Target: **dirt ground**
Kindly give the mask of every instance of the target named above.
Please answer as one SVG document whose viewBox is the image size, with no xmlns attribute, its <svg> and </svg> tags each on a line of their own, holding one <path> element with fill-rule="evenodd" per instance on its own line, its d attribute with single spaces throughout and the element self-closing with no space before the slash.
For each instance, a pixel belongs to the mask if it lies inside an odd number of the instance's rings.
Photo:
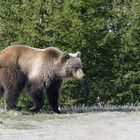
<svg viewBox="0 0 140 140">
<path fill-rule="evenodd" d="M 36 120 L 31 121 L 27 121 L 3 120 L 0 125 L 0 140 L 140 140 L 140 112 L 94 112 L 92 113 L 70 114 L 61 114 L 61 117 L 56 115 L 53 119 L 49 119 L 42 121 L 34 121 Z M 15 127 L 13 126 L 18 124 L 23 127 L 13 128 Z M 7 126 L 12 126 L 11 128 Z"/>
</svg>

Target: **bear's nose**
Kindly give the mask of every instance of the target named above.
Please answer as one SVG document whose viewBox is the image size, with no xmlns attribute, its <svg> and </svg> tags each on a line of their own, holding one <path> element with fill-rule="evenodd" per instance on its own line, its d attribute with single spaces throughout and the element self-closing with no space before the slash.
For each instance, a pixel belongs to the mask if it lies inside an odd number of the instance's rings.
<svg viewBox="0 0 140 140">
<path fill-rule="evenodd" d="M 82 79 L 85 78 L 85 74 L 83 73 Z"/>
<path fill-rule="evenodd" d="M 81 78 L 82 80 L 85 76 L 84 72 L 81 70 Z"/>
</svg>

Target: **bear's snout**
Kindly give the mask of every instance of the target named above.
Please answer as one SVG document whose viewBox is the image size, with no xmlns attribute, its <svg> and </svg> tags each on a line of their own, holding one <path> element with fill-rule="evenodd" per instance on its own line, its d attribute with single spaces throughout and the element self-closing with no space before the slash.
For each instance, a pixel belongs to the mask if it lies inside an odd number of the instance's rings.
<svg viewBox="0 0 140 140">
<path fill-rule="evenodd" d="M 85 76 L 85 75 L 82 69 L 78 69 L 74 74 L 73 72 L 73 76 L 75 79 L 82 80 Z"/>
<path fill-rule="evenodd" d="M 85 75 L 82 69 L 80 69 L 79 78 L 79 80 L 82 80 L 85 76 Z"/>
</svg>

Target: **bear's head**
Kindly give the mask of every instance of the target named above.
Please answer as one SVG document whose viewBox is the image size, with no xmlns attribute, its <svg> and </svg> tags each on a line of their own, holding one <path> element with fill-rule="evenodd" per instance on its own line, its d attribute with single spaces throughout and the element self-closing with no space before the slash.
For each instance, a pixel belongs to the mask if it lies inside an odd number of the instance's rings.
<svg viewBox="0 0 140 140">
<path fill-rule="evenodd" d="M 67 79 L 68 78 L 72 78 L 82 80 L 85 75 L 82 69 L 81 54 L 80 52 L 75 53 L 75 54 L 64 52 L 61 57 L 62 67 L 62 69 L 63 77 Z"/>
</svg>

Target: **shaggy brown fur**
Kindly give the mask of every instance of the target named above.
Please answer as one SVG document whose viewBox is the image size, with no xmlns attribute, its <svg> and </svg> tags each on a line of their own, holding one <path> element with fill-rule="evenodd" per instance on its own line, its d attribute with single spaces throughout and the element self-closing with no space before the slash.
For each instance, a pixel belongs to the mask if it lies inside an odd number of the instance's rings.
<svg viewBox="0 0 140 140">
<path fill-rule="evenodd" d="M 27 46 L 19 45 L 13 45 L 15 46 L 10 46 L 2 51 L 0 53 L 0 88 L 1 92 L 4 92 L 4 97 L 6 104 L 7 109 L 12 109 L 16 108 L 16 104 L 15 103 L 20 94 L 21 90 L 26 86 L 29 93 L 32 99 L 34 104 L 33 108 L 29 109 L 32 111 L 37 111 L 42 108 L 44 104 L 43 95 L 43 91 L 45 90 L 47 91 L 48 99 L 52 108 L 54 112 L 59 113 L 58 107 L 59 93 L 61 89 L 63 83 L 63 79 L 65 78 L 69 78 L 82 79 L 84 75 L 83 71 L 82 70 L 82 65 L 80 57 L 80 52 L 79 52 L 75 54 L 69 54 L 65 52 L 61 52 L 61 51 L 53 47 L 48 48 L 44 49 L 40 49 L 32 48 Z"/>
</svg>

